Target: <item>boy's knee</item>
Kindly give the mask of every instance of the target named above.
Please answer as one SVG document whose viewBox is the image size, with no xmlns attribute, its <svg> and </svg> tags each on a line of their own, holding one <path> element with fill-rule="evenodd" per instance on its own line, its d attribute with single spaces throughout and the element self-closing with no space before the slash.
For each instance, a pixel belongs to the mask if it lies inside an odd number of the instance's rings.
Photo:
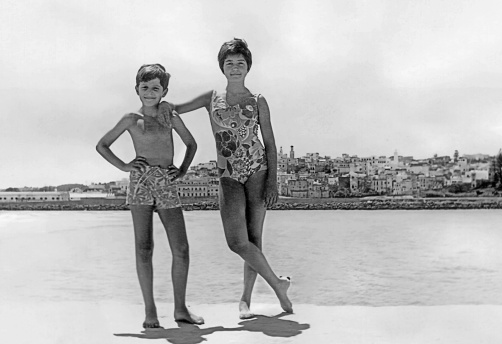
<svg viewBox="0 0 502 344">
<path fill-rule="evenodd" d="M 147 261 L 152 259 L 153 253 L 153 243 L 142 243 L 136 245 L 136 253 L 137 257 L 143 261 Z"/>
<path fill-rule="evenodd" d="M 173 249 L 172 253 L 174 258 L 182 259 L 185 260 L 189 259 L 189 246 L 187 245 L 178 245 Z"/>
</svg>

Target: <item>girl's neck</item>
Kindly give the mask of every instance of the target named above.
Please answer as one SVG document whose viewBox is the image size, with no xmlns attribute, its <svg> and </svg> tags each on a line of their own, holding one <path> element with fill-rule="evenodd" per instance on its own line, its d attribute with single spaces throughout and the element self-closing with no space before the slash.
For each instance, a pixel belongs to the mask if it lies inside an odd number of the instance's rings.
<svg viewBox="0 0 502 344">
<path fill-rule="evenodd" d="M 249 91 L 245 86 L 243 82 L 233 83 L 228 82 L 226 89 L 227 94 L 237 94 L 248 93 Z"/>
</svg>

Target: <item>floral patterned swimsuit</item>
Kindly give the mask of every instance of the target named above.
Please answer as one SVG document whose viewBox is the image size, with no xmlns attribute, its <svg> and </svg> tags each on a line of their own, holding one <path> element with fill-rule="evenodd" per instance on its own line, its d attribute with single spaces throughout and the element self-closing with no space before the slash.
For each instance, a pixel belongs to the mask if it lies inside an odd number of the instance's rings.
<svg viewBox="0 0 502 344">
<path fill-rule="evenodd" d="M 267 170 L 267 162 L 264 147 L 258 137 L 259 126 L 258 107 L 257 103 L 258 99 L 258 94 L 246 99 L 239 104 L 231 107 L 226 101 L 226 95 L 222 96 L 213 91 L 211 102 L 210 116 L 212 128 L 216 143 L 217 155 L 217 164 L 220 178 L 225 177 L 229 177 L 243 184 L 245 184 L 251 175 L 259 171 Z"/>
</svg>

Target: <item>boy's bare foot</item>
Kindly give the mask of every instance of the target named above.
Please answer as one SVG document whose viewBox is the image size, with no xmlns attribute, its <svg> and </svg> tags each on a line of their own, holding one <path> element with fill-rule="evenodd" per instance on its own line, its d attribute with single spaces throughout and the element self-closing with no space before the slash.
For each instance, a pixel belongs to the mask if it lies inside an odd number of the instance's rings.
<svg viewBox="0 0 502 344">
<path fill-rule="evenodd" d="M 160 326 L 157 316 L 146 316 L 146 318 L 144 322 L 143 323 L 143 328 L 147 329 L 150 328 L 159 328 Z"/>
<path fill-rule="evenodd" d="M 239 306 L 239 313 L 240 311 L 239 318 L 242 319 L 249 319 L 255 317 L 255 314 L 252 313 L 249 308 L 247 303 L 244 301 L 240 301 Z"/>
<path fill-rule="evenodd" d="M 175 311 L 174 315 L 175 321 L 187 322 L 192 324 L 196 324 L 199 325 L 204 324 L 204 320 L 203 318 L 192 313 L 186 308 L 183 310 Z"/>
<path fill-rule="evenodd" d="M 289 313 L 293 313 L 293 311 L 292 304 L 287 295 L 287 290 L 289 289 L 291 282 L 289 277 L 284 277 L 280 276 L 280 281 L 277 288 L 276 293 L 279 299 L 280 303 L 281 306 L 284 311 Z"/>
</svg>

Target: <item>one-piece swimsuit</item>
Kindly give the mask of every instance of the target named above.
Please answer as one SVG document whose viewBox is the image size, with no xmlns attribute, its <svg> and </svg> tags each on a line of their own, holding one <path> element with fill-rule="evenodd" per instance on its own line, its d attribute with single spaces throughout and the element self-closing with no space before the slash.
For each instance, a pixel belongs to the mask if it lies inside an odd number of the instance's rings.
<svg viewBox="0 0 502 344">
<path fill-rule="evenodd" d="M 267 170 L 267 163 L 265 149 L 258 136 L 259 128 L 258 95 L 254 95 L 245 99 L 240 103 L 230 107 L 226 100 L 226 96 L 218 95 L 216 91 L 213 91 L 211 101 L 210 116 L 211 124 L 216 143 L 217 155 L 217 165 L 220 178 L 229 177 L 243 184 L 248 180 L 250 176 L 259 171 Z"/>
</svg>

